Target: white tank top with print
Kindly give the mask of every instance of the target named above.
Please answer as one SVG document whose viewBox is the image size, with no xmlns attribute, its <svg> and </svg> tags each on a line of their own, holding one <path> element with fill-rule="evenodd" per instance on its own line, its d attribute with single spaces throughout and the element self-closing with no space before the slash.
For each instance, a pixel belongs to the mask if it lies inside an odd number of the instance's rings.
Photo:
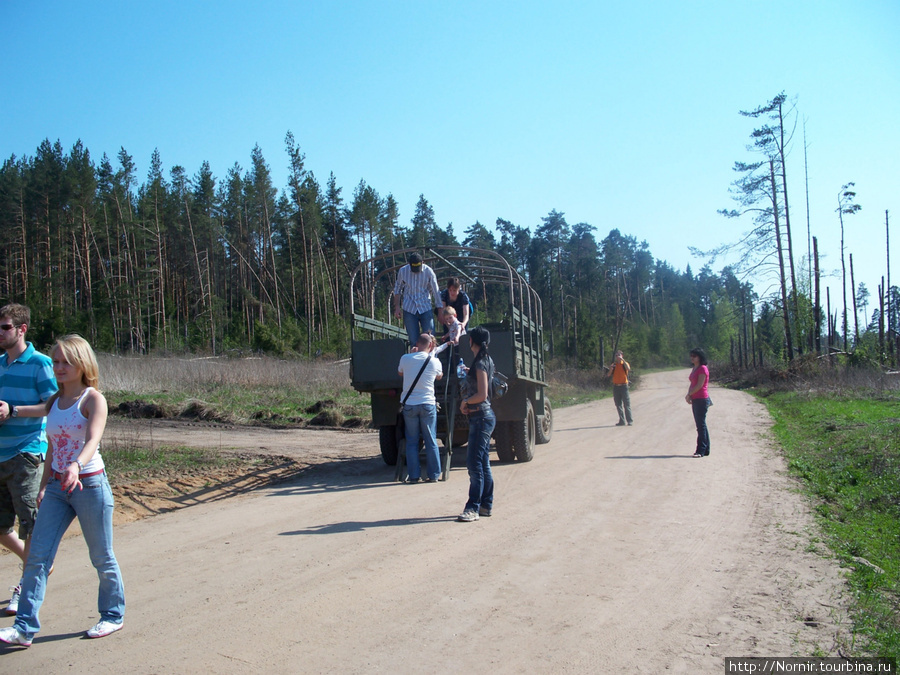
<svg viewBox="0 0 900 675">
<path fill-rule="evenodd" d="M 81 406 L 84 398 L 93 388 L 88 386 L 72 406 L 60 410 L 58 398 L 53 404 L 46 418 L 46 433 L 53 450 L 51 469 L 59 473 L 64 472 L 69 465 L 76 460 L 84 445 L 87 431 L 88 421 L 81 411 Z M 80 473 L 85 474 L 99 471 L 104 468 L 104 463 L 99 451 L 99 444 L 98 449 Z"/>
</svg>

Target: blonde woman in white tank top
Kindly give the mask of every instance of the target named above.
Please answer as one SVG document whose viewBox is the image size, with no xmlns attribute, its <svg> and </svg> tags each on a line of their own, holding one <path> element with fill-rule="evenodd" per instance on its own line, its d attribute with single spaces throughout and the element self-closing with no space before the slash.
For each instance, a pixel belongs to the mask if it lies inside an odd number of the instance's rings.
<svg viewBox="0 0 900 675">
<path fill-rule="evenodd" d="M 20 416 L 47 416 L 48 451 L 38 497 L 38 514 L 32 537 L 30 554 L 25 567 L 19 606 L 14 626 L 0 629 L 0 641 L 27 647 L 40 628 L 38 614 L 45 595 L 47 578 L 64 532 L 77 516 L 92 562 L 97 571 L 99 580 L 98 604 L 99 622 L 86 632 L 88 638 L 103 637 L 123 627 L 125 604 L 122 576 L 112 547 L 112 519 L 114 504 L 99 448 L 107 417 L 107 402 L 98 389 L 98 369 L 95 355 L 88 342 L 76 334 L 59 338 L 51 350 L 54 371 L 60 391 L 44 405 L 18 407 Z"/>
</svg>

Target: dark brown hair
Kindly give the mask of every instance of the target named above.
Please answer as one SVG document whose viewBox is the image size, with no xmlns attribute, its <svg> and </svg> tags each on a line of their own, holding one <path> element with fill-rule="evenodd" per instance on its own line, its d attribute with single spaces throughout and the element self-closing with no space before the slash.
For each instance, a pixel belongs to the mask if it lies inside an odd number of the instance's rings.
<svg viewBox="0 0 900 675">
<path fill-rule="evenodd" d="M 4 316 L 10 319 L 11 322 L 18 326 L 23 325 L 30 325 L 30 310 L 27 306 L 15 303 L 10 303 L 0 308 L 0 316 Z"/>
</svg>

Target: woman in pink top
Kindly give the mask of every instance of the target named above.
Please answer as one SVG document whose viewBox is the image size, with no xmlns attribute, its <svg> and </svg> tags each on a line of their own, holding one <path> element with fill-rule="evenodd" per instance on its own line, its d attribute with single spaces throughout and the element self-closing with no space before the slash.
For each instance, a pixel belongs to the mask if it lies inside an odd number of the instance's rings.
<svg viewBox="0 0 900 675">
<path fill-rule="evenodd" d="M 689 390 L 685 397 L 686 402 L 692 406 L 692 410 L 697 430 L 697 439 L 696 450 L 693 457 L 697 458 L 708 456 L 710 451 L 710 443 L 706 419 L 707 412 L 710 402 L 708 393 L 709 373 L 706 356 L 702 349 L 697 348 L 690 351 L 690 357 L 693 367 L 689 377 L 690 383 Z"/>
</svg>

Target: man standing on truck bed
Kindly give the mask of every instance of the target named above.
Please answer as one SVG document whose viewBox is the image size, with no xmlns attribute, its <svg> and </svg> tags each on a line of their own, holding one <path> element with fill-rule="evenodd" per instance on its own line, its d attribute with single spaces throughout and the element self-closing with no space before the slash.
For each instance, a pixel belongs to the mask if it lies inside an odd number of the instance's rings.
<svg viewBox="0 0 900 675">
<path fill-rule="evenodd" d="M 408 256 L 408 264 L 400 268 L 393 291 L 394 301 L 394 314 L 396 318 L 402 318 L 407 332 L 410 346 L 414 346 L 422 333 L 434 334 L 433 307 L 442 307 L 437 279 L 433 270 L 423 263 L 423 257 L 416 251 Z"/>
</svg>

